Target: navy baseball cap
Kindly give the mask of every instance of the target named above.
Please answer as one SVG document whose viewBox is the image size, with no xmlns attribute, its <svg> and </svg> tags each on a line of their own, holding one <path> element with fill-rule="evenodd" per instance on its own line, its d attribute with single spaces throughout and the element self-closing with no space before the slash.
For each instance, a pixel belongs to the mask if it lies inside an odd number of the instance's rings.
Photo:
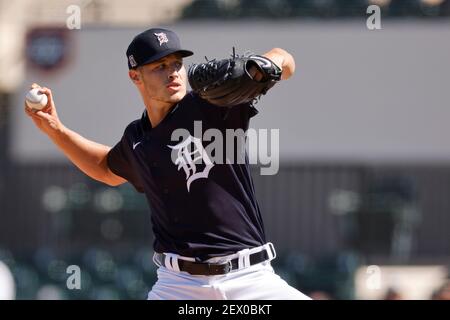
<svg viewBox="0 0 450 320">
<path fill-rule="evenodd" d="M 160 28 L 152 28 L 137 35 L 130 44 L 126 52 L 128 63 L 128 68 L 133 69 L 143 65 L 151 63 L 173 53 L 179 53 L 184 57 L 193 55 L 192 51 L 181 49 L 179 37 L 172 31 Z"/>
</svg>

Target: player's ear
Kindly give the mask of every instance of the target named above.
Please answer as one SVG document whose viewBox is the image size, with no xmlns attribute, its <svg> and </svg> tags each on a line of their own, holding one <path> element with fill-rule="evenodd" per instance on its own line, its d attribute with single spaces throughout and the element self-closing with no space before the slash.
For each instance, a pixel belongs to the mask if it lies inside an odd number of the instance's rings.
<svg viewBox="0 0 450 320">
<path fill-rule="evenodd" d="M 136 84 L 140 84 L 141 80 L 141 76 L 137 70 L 135 69 L 130 69 L 129 72 L 129 76 L 132 81 Z"/>
</svg>

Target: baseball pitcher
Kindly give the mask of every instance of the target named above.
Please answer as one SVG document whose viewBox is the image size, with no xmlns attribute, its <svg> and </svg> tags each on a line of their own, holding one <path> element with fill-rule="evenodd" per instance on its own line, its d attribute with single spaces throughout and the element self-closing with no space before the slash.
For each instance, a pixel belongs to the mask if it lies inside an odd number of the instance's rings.
<svg viewBox="0 0 450 320">
<path fill-rule="evenodd" d="M 80 170 L 92 178 L 111 186 L 117 186 L 129 181 L 138 192 L 144 193 L 151 208 L 151 219 L 154 235 L 154 261 L 158 266 L 158 278 L 147 299 L 310 299 L 275 274 L 271 264 L 276 255 L 274 246 L 266 240 L 263 223 L 255 192 L 245 148 L 242 154 L 244 161 L 235 161 L 240 152 L 237 147 L 235 156 L 220 163 L 213 161 L 213 155 L 207 151 L 211 139 L 195 135 L 195 124 L 201 123 L 203 130 L 213 129 L 225 136 L 226 129 L 248 130 L 250 119 L 258 113 L 254 103 L 279 81 L 290 78 L 296 69 L 293 57 L 283 49 L 275 48 L 262 55 L 250 54 L 240 56 L 235 53 L 228 58 L 211 60 L 193 65 L 186 71 L 182 58 L 192 55 L 191 51 L 182 49 L 177 34 L 167 29 L 153 28 L 139 34 L 132 40 L 126 52 L 130 78 L 141 96 L 145 109 L 141 117 L 127 126 L 120 141 L 112 148 L 89 140 L 63 125 L 58 116 L 51 89 L 43 87 L 39 90 L 49 98 L 46 107 L 38 112 L 25 108 L 25 112 L 34 122 Z M 193 91 L 187 92 L 188 81 Z M 175 135 L 181 130 L 185 135 Z"/>
</svg>

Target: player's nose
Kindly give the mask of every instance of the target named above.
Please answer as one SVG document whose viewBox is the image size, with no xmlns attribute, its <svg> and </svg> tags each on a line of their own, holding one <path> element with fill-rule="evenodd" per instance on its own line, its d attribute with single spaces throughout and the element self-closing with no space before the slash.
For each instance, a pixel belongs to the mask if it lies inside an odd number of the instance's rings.
<svg viewBox="0 0 450 320">
<path fill-rule="evenodd" d="M 174 63 L 170 65 L 169 72 L 169 79 L 172 80 L 178 78 L 180 78 L 180 74 L 179 73 L 181 69 L 179 65 L 176 63 Z"/>
<path fill-rule="evenodd" d="M 170 81 L 180 78 L 180 76 L 178 70 L 174 68 L 172 68 L 172 69 L 169 73 L 168 77 Z"/>
</svg>

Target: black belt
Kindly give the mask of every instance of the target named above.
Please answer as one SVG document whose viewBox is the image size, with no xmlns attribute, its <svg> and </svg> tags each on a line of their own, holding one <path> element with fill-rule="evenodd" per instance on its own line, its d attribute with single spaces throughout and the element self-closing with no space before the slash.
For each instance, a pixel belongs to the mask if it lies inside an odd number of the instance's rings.
<svg viewBox="0 0 450 320">
<path fill-rule="evenodd" d="M 180 272 L 181 271 L 187 272 L 192 275 L 221 275 L 226 274 L 234 270 L 240 269 L 238 264 L 239 258 L 235 258 L 225 263 L 217 264 L 218 263 L 197 262 L 193 262 L 185 260 L 178 259 L 178 264 Z M 250 254 L 249 257 L 250 266 L 269 260 L 270 257 L 267 251 L 267 249 L 263 249 L 262 251 Z M 157 260 L 162 266 L 166 265 L 164 263 L 165 259 L 172 259 L 172 257 L 159 253 L 155 254 Z M 272 253 L 272 257 L 275 255 Z"/>
</svg>

